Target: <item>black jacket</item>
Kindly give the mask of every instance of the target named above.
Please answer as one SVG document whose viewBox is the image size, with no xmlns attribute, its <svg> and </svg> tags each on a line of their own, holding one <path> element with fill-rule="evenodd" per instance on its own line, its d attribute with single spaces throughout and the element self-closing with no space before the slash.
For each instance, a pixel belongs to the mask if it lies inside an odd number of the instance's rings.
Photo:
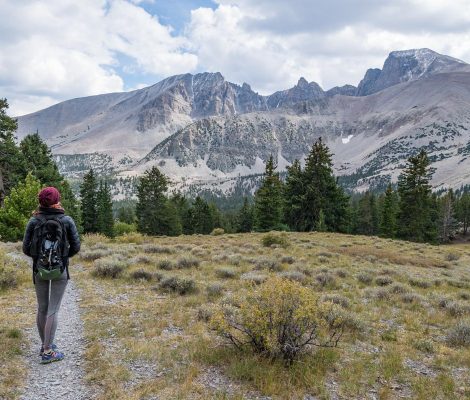
<svg viewBox="0 0 470 400">
<path fill-rule="evenodd" d="M 68 256 L 64 257 L 63 259 L 67 272 L 67 278 L 70 278 L 68 267 L 69 261 L 69 257 L 71 257 L 78 253 L 80 249 L 80 240 L 77 228 L 73 220 L 70 216 L 65 215 L 63 210 L 52 208 L 47 208 L 39 207 L 39 213 L 46 216 L 51 215 L 62 215 L 61 220 L 66 231 L 67 237 L 70 247 L 69 246 Z M 23 253 L 31 258 L 30 249 L 34 229 L 39 220 L 34 216 L 30 218 L 27 224 L 23 241 Z M 33 282 L 34 280 L 34 276 L 37 271 L 36 266 L 37 258 L 33 258 Z"/>
</svg>

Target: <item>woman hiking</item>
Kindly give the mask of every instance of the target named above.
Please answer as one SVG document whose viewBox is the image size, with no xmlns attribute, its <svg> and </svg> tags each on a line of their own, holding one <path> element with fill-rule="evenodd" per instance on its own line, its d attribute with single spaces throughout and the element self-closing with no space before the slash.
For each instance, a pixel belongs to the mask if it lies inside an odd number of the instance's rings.
<svg viewBox="0 0 470 400">
<path fill-rule="evenodd" d="M 42 343 L 40 353 L 42 364 L 63 360 L 64 354 L 57 349 L 54 339 L 58 321 L 58 313 L 68 280 L 70 278 L 68 269 L 69 259 L 80 250 L 80 240 L 76 226 L 72 218 L 66 215 L 60 203 L 60 192 L 54 187 L 46 187 L 40 191 L 38 195 L 39 205 L 28 222 L 23 241 L 23 253 L 33 258 L 33 279 L 38 303 L 37 318 L 37 326 Z"/>
</svg>

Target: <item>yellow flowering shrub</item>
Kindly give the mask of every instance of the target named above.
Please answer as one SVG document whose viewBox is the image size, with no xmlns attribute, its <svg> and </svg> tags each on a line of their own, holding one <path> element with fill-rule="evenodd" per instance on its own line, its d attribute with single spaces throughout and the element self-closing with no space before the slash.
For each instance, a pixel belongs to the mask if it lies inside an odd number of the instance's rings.
<svg viewBox="0 0 470 400">
<path fill-rule="evenodd" d="M 344 326 L 343 311 L 336 305 L 330 302 L 320 303 L 318 298 L 312 290 L 294 281 L 273 276 L 259 286 L 253 287 L 247 295 L 236 303 L 222 305 L 214 314 L 211 320 L 214 329 L 238 348 L 250 347 L 253 351 L 271 357 L 282 357 L 287 364 L 291 364 L 297 356 L 315 346 L 328 347 L 336 347 L 344 332 Z"/>
</svg>

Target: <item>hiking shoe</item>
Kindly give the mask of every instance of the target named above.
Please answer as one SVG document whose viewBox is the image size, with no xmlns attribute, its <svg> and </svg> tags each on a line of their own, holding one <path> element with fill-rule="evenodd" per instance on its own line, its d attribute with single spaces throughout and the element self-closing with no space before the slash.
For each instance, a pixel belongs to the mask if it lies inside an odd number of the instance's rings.
<svg viewBox="0 0 470 400">
<path fill-rule="evenodd" d="M 58 349 L 57 345 L 56 344 L 52 344 L 51 346 L 51 350 L 53 351 L 57 351 Z M 40 351 L 39 356 L 42 356 L 44 352 L 44 349 L 42 345 Z"/>
<path fill-rule="evenodd" d="M 41 357 L 41 364 L 45 364 L 57 361 L 60 361 L 64 359 L 64 354 L 60 352 L 56 351 L 52 351 L 49 353 L 43 353 Z"/>
</svg>

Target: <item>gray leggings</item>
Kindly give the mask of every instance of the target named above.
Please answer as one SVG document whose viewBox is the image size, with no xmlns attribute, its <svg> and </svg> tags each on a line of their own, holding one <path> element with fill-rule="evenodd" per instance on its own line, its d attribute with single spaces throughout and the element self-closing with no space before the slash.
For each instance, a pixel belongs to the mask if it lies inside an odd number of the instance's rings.
<svg viewBox="0 0 470 400">
<path fill-rule="evenodd" d="M 45 349 L 50 347 L 54 341 L 58 320 L 58 314 L 62 298 L 64 294 L 67 284 L 67 273 L 65 270 L 59 280 L 49 281 L 42 280 L 37 276 L 35 280 L 35 289 L 38 303 L 37 322 L 37 326 L 42 343 Z"/>
</svg>

